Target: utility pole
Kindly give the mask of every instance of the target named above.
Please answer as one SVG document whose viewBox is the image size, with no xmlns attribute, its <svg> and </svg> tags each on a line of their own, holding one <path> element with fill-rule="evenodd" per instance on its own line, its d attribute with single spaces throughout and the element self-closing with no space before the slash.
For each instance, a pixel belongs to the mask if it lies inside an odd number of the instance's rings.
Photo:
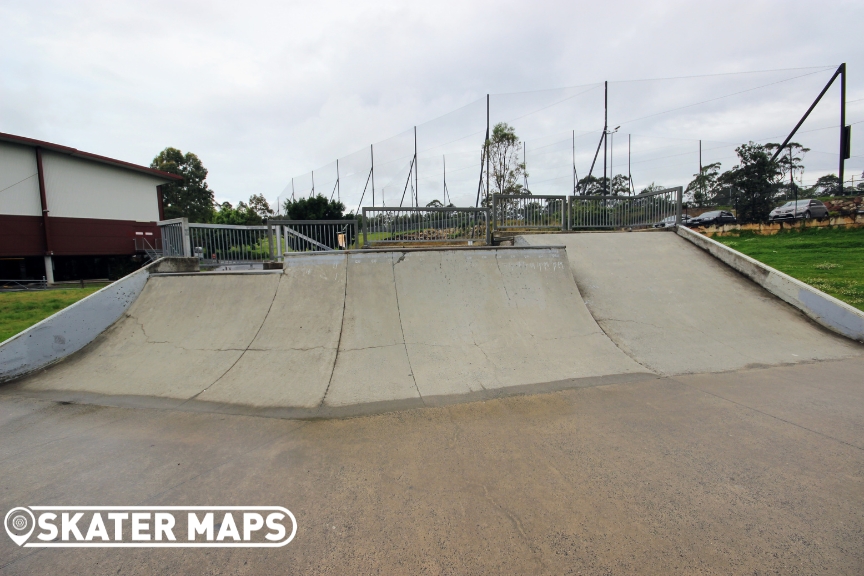
<svg viewBox="0 0 864 576">
<path fill-rule="evenodd" d="M 446 156 L 442 154 L 443 168 L 443 197 L 445 205 L 447 204 L 447 196 L 446 173 Z"/>
<path fill-rule="evenodd" d="M 292 201 L 295 201 L 294 181 L 294 178 L 293 177 L 291 181 L 292 191 Z"/>
<path fill-rule="evenodd" d="M 845 160 L 850 157 L 851 132 L 851 126 L 846 126 L 845 120 L 846 114 L 846 63 L 840 64 L 840 96 L 841 100 L 840 121 L 841 127 L 840 140 L 839 179 L 840 186 L 839 193 L 842 196 L 844 192 Z"/>
<path fill-rule="evenodd" d="M 577 194 L 576 193 L 576 186 L 577 182 L 575 162 L 575 128 L 572 133 L 572 157 L 573 179 L 573 195 Z"/>
<path fill-rule="evenodd" d="M 790 185 L 793 189 L 794 193 L 795 203 L 794 214 L 797 219 L 798 198 L 798 194 L 797 187 L 794 186 L 793 173 L 793 152 L 792 145 L 790 142 L 789 149 L 789 157 L 790 165 L 789 163 L 790 177 Z"/>
<path fill-rule="evenodd" d="M 607 163 L 607 144 L 608 122 L 608 81 L 604 81 L 604 133 L 603 137 L 604 145 L 604 178 L 603 183 L 604 195 L 608 195 Z"/>
<path fill-rule="evenodd" d="M 628 180 L 631 188 L 631 192 L 635 193 L 635 190 L 633 188 L 632 176 L 631 167 L 631 134 L 628 133 Z"/>
<path fill-rule="evenodd" d="M 337 201 L 341 201 L 341 191 L 339 167 L 339 162 L 337 158 L 336 162 L 337 180 Z"/>
<path fill-rule="evenodd" d="M 702 153 L 701 138 L 699 141 L 699 168 L 700 188 L 701 186 L 703 197 L 702 195 L 703 200 L 705 197 L 704 182 L 702 178 Z"/>
<path fill-rule="evenodd" d="M 527 179 L 527 172 L 526 167 L 527 169 L 526 156 L 526 144 L 523 140 L 523 177 L 524 187 L 526 191 L 528 190 Z"/>
<path fill-rule="evenodd" d="M 373 207 L 375 207 L 375 197 L 374 174 L 374 153 L 373 146 L 374 145 L 370 144 L 371 171 L 372 193 L 373 203 Z"/>
<path fill-rule="evenodd" d="M 415 124 L 414 129 L 414 161 L 415 191 L 415 206 L 419 208 L 419 192 L 418 169 L 417 142 L 417 129 Z"/>
<path fill-rule="evenodd" d="M 609 168 L 610 174 L 610 193 L 612 192 L 611 187 L 611 182 L 614 177 L 614 131 L 611 136 L 610 151 L 610 164 Z"/>
<path fill-rule="evenodd" d="M 312 177 L 312 189 L 310 194 L 310 198 L 315 196 L 315 192 L 314 173 L 314 169 L 311 173 Z"/>
<path fill-rule="evenodd" d="M 488 144 L 490 128 L 490 97 L 487 93 L 487 142 L 486 149 L 487 147 L 486 156 L 486 200 L 488 206 L 489 194 L 489 162 L 490 164 L 489 155 Z"/>
</svg>

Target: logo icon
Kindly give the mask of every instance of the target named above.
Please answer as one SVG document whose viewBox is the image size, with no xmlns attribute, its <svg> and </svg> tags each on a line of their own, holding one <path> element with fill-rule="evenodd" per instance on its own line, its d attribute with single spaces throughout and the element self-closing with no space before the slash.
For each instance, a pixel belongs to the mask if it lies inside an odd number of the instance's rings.
<svg viewBox="0 0 864 576">
<path fill-rule="evenodd" d="M 297 520 L 287 508 L 277 506 L 31 506 L 13 508 L 6 513 L 4 523 L 7 534 L 18 546 L 43 548 L 70 547 L 280 547 L 291 543 L 297 532 Z"/>
<path fill-rule="evenodd" d="M 10 510 L 6 515 L 4 520 L 4 524 L 8 535 L 17 545 L 21 546 L 29 538 L 33 531 L 36 523 L 34 515 L 29 509 L 22 507 L 18 507 Z"/>
</svg>

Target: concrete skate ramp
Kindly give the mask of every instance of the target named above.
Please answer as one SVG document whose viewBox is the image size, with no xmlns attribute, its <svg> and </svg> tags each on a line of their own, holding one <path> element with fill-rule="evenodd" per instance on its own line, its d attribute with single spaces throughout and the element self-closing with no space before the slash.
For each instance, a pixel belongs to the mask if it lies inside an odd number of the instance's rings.
<svg viewBox="0 0 864 576">
<path fill-rule="evenodd" d="M 516 392 L 549 390 L 614 381 L 630 381 L 654 376 L 625 355 L 607 338 L 586 309 L 567 264 L 563 248 L 470 249 L 379 251 L 300 255 L 287 259 L 282 274 L 207 274 L 152 277 L 126 315 L 81 352 L 43 372 L 12 385 L 17 391 L 63 393 L 68 399 L 109 403 L 144 403 L 304 417 L 342 415 L 499 396 Z"/>
<path fill-rule="evenodd" d="M 712 256 L 673 233 L 657 231 L 634 233 L 590 233 L 551 235 L 529 235 L 522 238 L 532 245 L 565 245 L 573 275 L 591 313 L 609 337 L 625 352 L 644 366 L 660 374 L 673 374 L 727 371 L 755 365 L 771 365 L 838 358 L 862 354 L 862 346 L 832 333 L 812 322 L 801 313 Z"/>
</svg>

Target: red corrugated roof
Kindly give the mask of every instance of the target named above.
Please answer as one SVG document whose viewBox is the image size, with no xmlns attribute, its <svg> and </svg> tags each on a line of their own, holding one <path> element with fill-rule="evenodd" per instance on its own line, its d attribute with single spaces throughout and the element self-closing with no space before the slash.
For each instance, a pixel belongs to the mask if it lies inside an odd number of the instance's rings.
<svg viewBox="0 0 864 576">
<path fill-rule="evenodd" d="M 48 150 L 69 155 L 80 158 L 110 165 L 117 167 L 164 178 L 167 180 L 182 181 L 184 177 L 159 170 L 122 161 L 78 150 L 73 148 L 52 143 L 0 132 L 0 141 L 4 141 L 42 148 Z"/>
</svg>

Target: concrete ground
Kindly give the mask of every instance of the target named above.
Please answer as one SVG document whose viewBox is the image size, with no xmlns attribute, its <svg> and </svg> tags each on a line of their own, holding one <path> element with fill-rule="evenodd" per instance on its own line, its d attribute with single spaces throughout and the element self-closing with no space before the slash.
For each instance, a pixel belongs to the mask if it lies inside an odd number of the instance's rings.
<svg viewBox="0 0 864 576">
<path fill-rule="evenodd" d="M 301 421 L 152 409 L 130 409 L 59 403 L 7 394 L 0 397 L 0 509 L 30 505 L 282 505 L 294 512 L 300 528 L 294 541 L 282 549 L 23 549 L 0 537 L 0 574 L 552 574 L 864 574 L 864 358 L 855 358 L 708 374 L 685 375 L 338 420 Z"/>
</svg>

